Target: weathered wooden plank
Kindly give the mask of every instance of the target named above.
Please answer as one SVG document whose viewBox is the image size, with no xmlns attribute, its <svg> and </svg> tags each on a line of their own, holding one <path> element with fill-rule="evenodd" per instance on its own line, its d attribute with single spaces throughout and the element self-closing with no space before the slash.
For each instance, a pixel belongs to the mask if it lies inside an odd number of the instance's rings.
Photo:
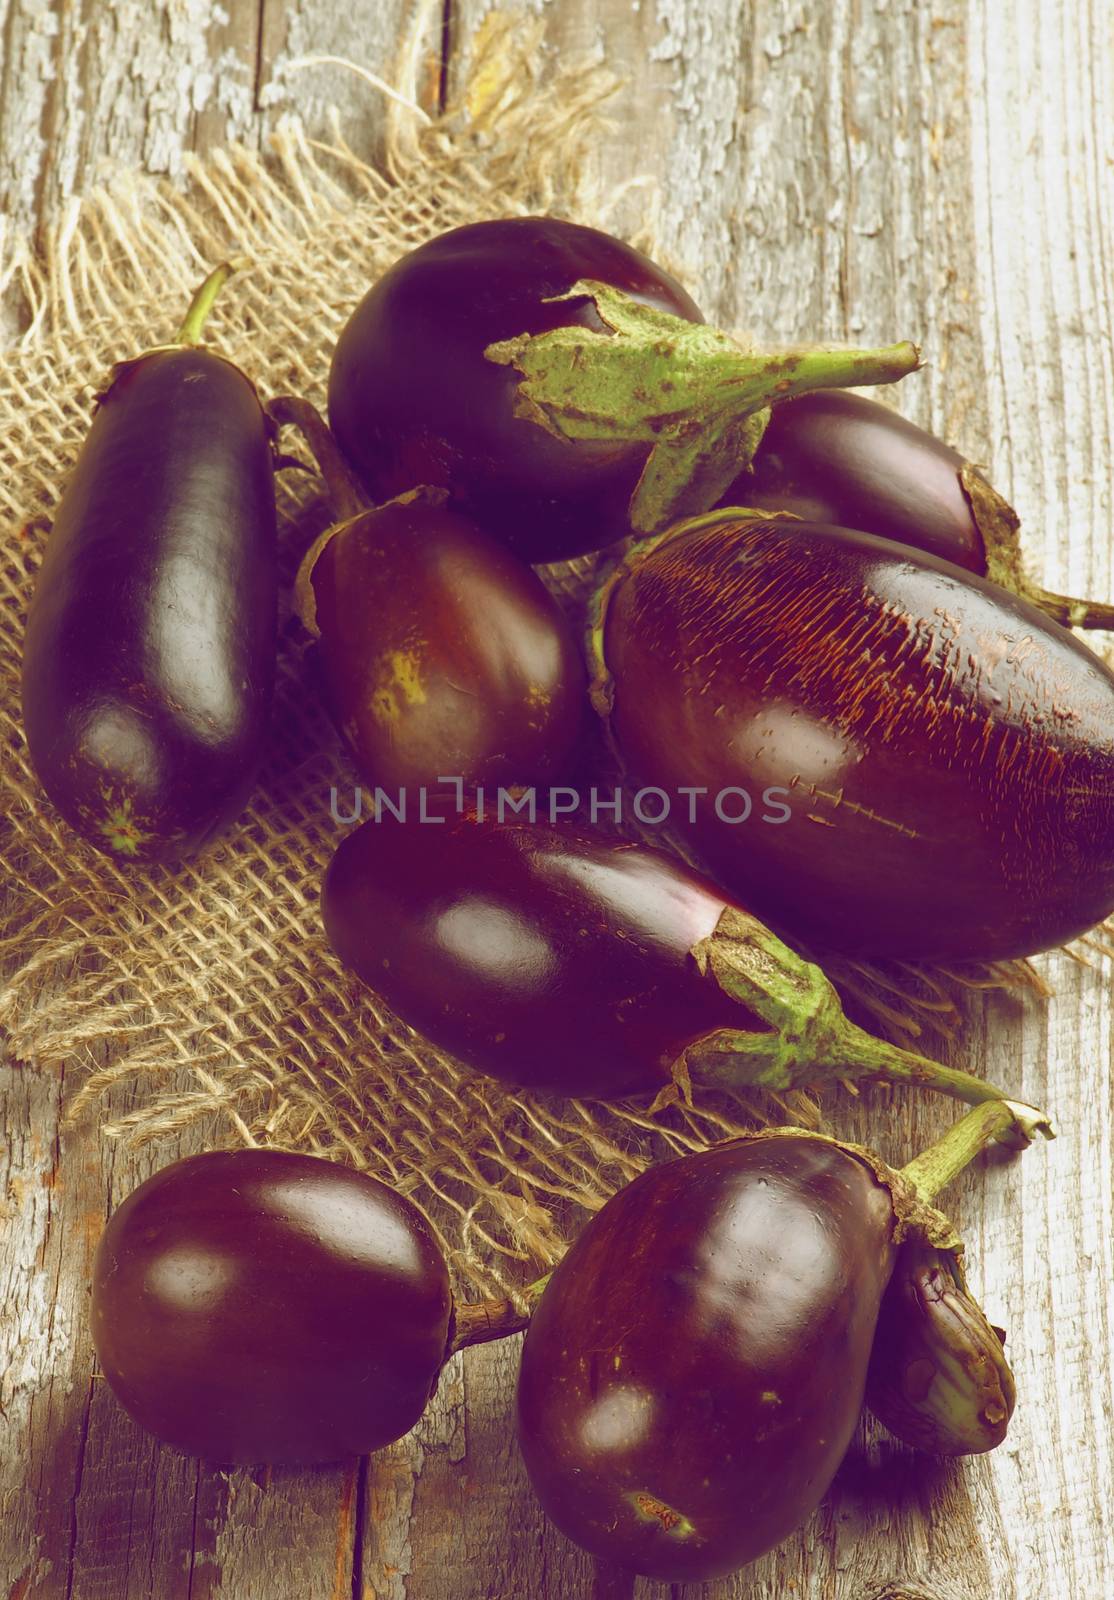
<svg viewBox="0 0 1114 1600">
<path fill-rule="evenodd" d="M 411 1437 L 372 1462 L 363 1553 L 364 1600 L 447 1600 L 518 1595 L 574 1596 L 588 1593 L 591 1567 L 587 1559 L 549 1526 L 533 1498 L 514 1443 L 513 1400 L 519 1338 L 497 1345 L 469 1350 L 445 1374 L 437 1398 Z"/>
<path fill-rule="evenodd" d="M 0 212 L 17 228 L 34 227 L 68 195 L 84 191 L 110 162 L 178 176 L 186 154 L 235 139 L 257 146 L 283 111 L 298 110 L 313 133 L 325 133 L 330 107 L 336 107 L 355 146 L 375 151 L 382 123 L 382 98 L 355 74 L 333 66 L 292 71 L 290 62 L 313 55 L 337 55 L 391 79 L 412 10 L 407 0 L 380 0 L 372 7 L 344 6 L 332 0 L 249 0 L 222 8 L 201 0 L 81 0 L 74 5 L 48 6 L 37 0 L 0 0 Z M 439 13 L 429 31 L 431 59 L 439 63 L 441 26 Z"/>
<path fill-rule="evenodd" d="M 26 1582 L 22 1595 L 75 1600 L 194 1599 L 212 1594 L 244 1600 L 265 1591 L 330 1600 L 350 1594 L 356 1499 L 355 1473 L 338 1468 L 310 1474 L 226 1472 L 200 1466 L 157 1445 L 129 1420 L 95 1372 L 86 1308 L 92 1255 L 108 1212 L 155 1167 L 201 1143 L 126 1159 L 91 1126 L 60 1127 L 65 1075 L 27 1067 L 0 1072 L 0 1104 L 4 1114 L 2 1251 L 0 1263 L 0 1585 Z"/>
</svg>

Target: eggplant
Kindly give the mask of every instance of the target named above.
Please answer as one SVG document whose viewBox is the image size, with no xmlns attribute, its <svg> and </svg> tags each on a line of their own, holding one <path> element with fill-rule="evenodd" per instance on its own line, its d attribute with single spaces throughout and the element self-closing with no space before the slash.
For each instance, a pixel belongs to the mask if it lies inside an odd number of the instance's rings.
<svg viewBox="0 0 1114 1600">
<path fill-rule="evenodd" d="M 917 1084 L 972 1101 L 1002 1096 L 995 1086 L 877 1039 L 849 1022 L 821 968 L 802 960 L 742 907 L 670 856 L 579 824 L 551 826 L 525 820 L 493 800 L 481 821 L 475 810 L 438 809 L 400 821 L 385 810 L 345 837 L 328 865 L 321 895 L 326 934 L 339 959 L 384 998 L 404 1020 L 468 1065 L 516 1088 L 603 1099 L 650 1093 L 661 1103 L 690 1094 L 690 1080 L 774 1089 L 860 1077 Z"/>
<path fill-rule="evenodd" d="M 704 324 L 699 309 L 677 281 L 641 253 L 605 233 L 551 217 L 524 217 L 469 224 L 440 235 L 401 258 L 366 294 L 341 332 L 331 361 L 328 416 L 337 441 L 372 497 L 384 501 L 423 484 L 448 490 L 454 505 L 529 561 L 551 561 L 602 548 L 636 528 L 653 528 L 686 510 L 706 510 L 750 456 L 770 399 L 824 384 L 891 381 L 916 367 L 919 357 L 911 344 L 873 352 L 815 352 L 753 356 Z"/>
<path fill-rule="evenodd" d="M 1017 1398 L 1014 1377 L 1004 1352 L 1004 1332 L 992 1326 L 968 1288 L 959 1258 L 952 1251 L 940 1250 L 917 1239 L 904 1242 L 882 1301 L 867 1377 L 866 1404 L 892 1435 L 919 1451 L 948 1456 L 979 1454 L 995 1448 L 1004 1440 Z"/>
<path fill-rule="evenodd" d="M 32 764 L 47 795 L 72 828 L 119 863 L 168 860 L 199 849 L 237 817 L 247 800 L 264 747 L 276 655 L 276 526 L 271 429 L 251 380 L 225 357 L 196 345 L 205 316 L 231 266 L 224 264 L 200 288 L 175 343 L 121 363 L 113 370 L 56 515 L 27 619 L 22 668 L 23 723 Z"/>
<path fill-rule="evenodd" d="M 785 511 L 809 522 L 845 526 L 907 544 L 997 582 L 1030 601 L 1065 626 L 1114 629 L 1114 606 L 1056 595 L 1037 585 L 1025 572 L 1020 549 L 1018 516 L 980 471 L 946 443 L 874 399 L 840 390 L 806 394 L 773 406 L 766 429 L 751 462 L 722 496 L 722 505 Z"/>
<path fill-rule="evenodd" d="M 429 1223 L 413 1202 L 368 1175 L 320 1158 L 262 1147 L 189 1156 L 152 1175 L 111 1214 L 94 1257 L 91 1312 L 93 1341 L 105 1378 L 118 1400 L 139 1425 L 179 1451 L 228 1465 L 319 1463 L 373 1451 L 403 1436 L 420 1417 L 453 1350 L 521 1329 L 526 1319 L 505 1301 L 453 1306 L 445 1257 Z"/>
<path fill-rule="evenodd" d="M 296 423 L 312 445 L 340 518 L 317 539 L 303 563 L 294 587 L 300 617 L 316 640 L 318 675 L 331 715 L 367 782 L 400 792 L 438 789 L 451 780 L 465 788 L 506 785 L 543 786 L 568 769 L 584 730 L 588 708 L 583 660 L 559 605 L 534 572 L 472 521 L 445 505 L 445 490 L 418 487 L 377 508 L 369 506 L 346 468 L 320 416 L 305 402 L 284 397 L 269 408 L 274 418 Z"/>
<path fill-rule="evenodd" d="M 866 957 L 988 961 L 1032 954 L 1075 938 L 1114 911 L 1114 675 L 1083 644 L 1028 603 L 948 563 L 872 535 L 727 509 L 693 520 L 632 552 L 604 586 L 593 633 L 596 673 L 593 697 L 624 763 L 643 783 L 697 794 L 683 842 L 720 883 L 775 926 L 818 947 Z M 770 826 L 722 794 L 759 796 L 771 785 L 787 796 L 788 821 Z"/>
<path fill-rule="evenodd" d="M 858 1421 L 880 1306 L 902 1237 L 921 1237 L 948 1249 L 958 1243 L 945 1217 L 931 1208 L 932 1197 L 994 1136 L 1023 1142 L 1036 1130 L 1027 1110 L 1000 1103 L 971 1111 L 935 1146 L 898 1173 L 869 1151 L 815 1134 L 780 1127 L 655 1166 L 610 1199 L 585 1227 L 549 1279 L 526 1332 L 518 1383 L 518 1439 L 528 1475 L 545 1512 L 567 1536 L 598 1557 L 666 1583 L 705 1582 L 728 1574 L 772 1549 L 813 1513 L 843 1459 Z"/>
</svg>

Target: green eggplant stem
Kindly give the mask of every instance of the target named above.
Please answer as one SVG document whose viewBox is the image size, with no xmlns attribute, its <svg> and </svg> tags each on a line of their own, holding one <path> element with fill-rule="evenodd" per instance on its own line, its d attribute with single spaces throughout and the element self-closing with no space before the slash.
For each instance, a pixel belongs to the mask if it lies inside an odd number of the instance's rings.
<svg viewBox="0 0 1114 1600">
<path fill-rule="evenodd" d="M 1042 1113 L 1019 1102 L 1003 1099 L 976 1106 L 951 1127 L 941 1138 L 900 1169 L 901 1175 L 912 1187 L 920 1200 L 927 1204 L 971 1162 L 975 1156 L 994 1141 L 1025 1147 L 1039 1134 L 1045 1138 L 1053 1136 L 1049 1123 Z"/>
<path fill-rule="evenodd" d="M 753 1086 L 779 1091 L 835 1080 L 871 1079 L 933 1089 L 973 1104 L 1008 1100 L 1006 1091 L 971 1074 L 954 1069 L 873 1036 L 847 1019 L 836 991 L 820 967 L 790 949 L 756 917 L 731 906 L 725 910 L 711 936 L 695 946 L 692 953 L 699 970 L 761 1021 L 767 1028 L 721 1029 L 690 1046 L 681 1065 L 686 1072 L 734 1087 Z"/>
<path fill-rule="evenodd" d="M 218 296 L 229 277 L 246 264 L 244 258 L 233 258 L 218 265 L 206 278 L 194 294 L 174 342 L 181 346 L 193 346 L 199 343 L 204 326 Z"/>
<path fill-rule="evenodd" d="M 331 432 L 316 408 L 306 400 L 295 396 L 280 396 L 269 402 L 268 413 L 277 424 L 295 426 L 307 441 L 326 486 L 334 514 L 338 521 L 347 521 L 370 508 L 370 503 L 341 453 Z"/>
<path fill-rule="evenodd" d="M 908 341 L 877 349 L 808 349 L 755 353 L 718 329 L 646 306 L 606 284 L 584 279 L 552 301 L 592 300 L 605 331 L 577 324 L 495 343 L 484 351 L 488 360 L 517 370 L 515 414 L 563 439 L 648 444 L 650 451 L 630 504 L 631 526 L 639 533 L 654 533 L 679 518 L 710 510 L 756 454 L 772 404 L 812 390 L 893 382 L 920 367 L 919 349 Z"/>
</svg>

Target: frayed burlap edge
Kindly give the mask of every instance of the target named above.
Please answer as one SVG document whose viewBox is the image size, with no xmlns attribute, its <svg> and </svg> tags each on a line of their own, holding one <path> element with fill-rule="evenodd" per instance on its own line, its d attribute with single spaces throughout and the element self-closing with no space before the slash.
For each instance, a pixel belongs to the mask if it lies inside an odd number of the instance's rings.
<svg viewBox="0 0 1114 1600">
<path fill-rule="evenodd" d="M 321 872 L 339 836 L 325 802 L 331 785 L 350 793 L 352 778 L 306 683 L 300 630 L 285 619 L 272 755 L 243 823 L 200 862 L 134 879 L 69 835 L 43 799 L 27 762 L 18 717 L 18 669 L 22 622 L 51 513 L 88 424 L 92 392 L 110 363 L 164 338 L 190 287 L 213 262 L 235 252 L 251 262 L 227 289 L 211 323 L 211 340 L 256 377 L 264 394 L 293 390 L 321 403 L 328 350 L 358 296 L 389 261 L 446 227 L 488 216 L 548 210 L 606 227 L 609 209 L 590 174 L 615 80 L 595 61 L 568 62 L 543 82 L 539 67 L 543 24 L 492 15 L 484 26 L 462 95 L 434 122 L 410 105 L 420 66 L 416 44 L 407 47 L 390 104 L 382 166 L 360 159 L 335 126 L 329 141 L 311 140 L 296 119 L 282 121 L 263 155 L 236 146 L 190 162 L 186 188 L 127 173 L 67 208 L 47 231 L 41 252 L 11 237 L 0 246 L 0 291 L 21 303 L 26 327 L 0 378 L 0 585 L 0 715 L 6 752 L 0 858 L 4 897 L 0 1014 L 14 1058 L 79 1068 L 70 1115 L 99 1114 L 105 1135 L 141 1146 L 201 1125 L 208 1144 L 267 1143 L 347 1160 L 410 1193 L 436 1220 L 461 1278 L 481 1293 L 499 1292 L 553 1262 L 576 1220 L 660 1154 L 695 1149 L 768 1120 L 818 1121 L 809 1096 L 742 1100 L 706 1094 L 651 1118 L 645 1108 L 533 1101 L 469 1074 L 406 1027 L 341 969 L 322 939 L 315 899 Z M 1041 985 L 1024 964 L 946 973 L 840 964 L 833 973 L 858 1018 L 908 1041 L 955 1036 L 965 988 Z M 280 488 L 286 577 L 325 519 L 311 476 L 285 473 Z M 585 560 L 546 574 L 567 603 L 575 606 L 593 565 Z M 130 1109 L 106 1111 L 105 1096 L 129 1085 Z"/>
</svg>

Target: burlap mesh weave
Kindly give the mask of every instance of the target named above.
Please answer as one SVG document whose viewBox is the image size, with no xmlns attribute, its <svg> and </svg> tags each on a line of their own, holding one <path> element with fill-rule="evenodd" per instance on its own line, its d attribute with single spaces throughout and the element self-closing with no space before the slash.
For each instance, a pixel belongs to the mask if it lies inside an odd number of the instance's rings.
<svg viewBox="0 0 1114 1600">
<path fill-rule="evenodd" d="M 581 155 L 597 129 L 609 82 L 598 69 L 573 65 L 546 91 L 528 71 L 534 44 L 518 18 L 516 37 L 494 22 L 461 102 L 430 128 L 399 111 L 381 172 L 355 157 L 338 136 L 328 147 L 310 142 L 294 122 L 281 128 L 265 158 L 237 148 L 193 164 L 186 192 L 146 179 L 118 179 L 61 218 L 40 256 L 14 245 L 0 264 L 0 289 L 24 303 L 30 326 L 0 372 L 0 716 L 3 726 L 1 1015 L 16 1060 L 72 1063 L 85 1074 L 74 1111 L 94 1109 L 104 1088 L 129 1078 L 142 1087 L 137 1109 L 105 1132 L 150 1141 L 201 1119 L 212 1145 L 254 1140 L 330 1155 L 379 1174 L 426 1206 L 443 1231 L 461 1278 L 485 1294 L 526 1280 L 556 1256 L 577 1212 L 594 1207 L 661 1150 L 695 1147 L 776 1113 L 810 1114 L 805 1096 L 779 1106 L 698 1095 L 696 1105 L 660 1113 L 518 1097 L 464 1070 L 413 1033 L 339 967 L 321 933 L 316 900 L 322 873 L 341 832 L 328 809 L 333 784 L 345 803 L 355 780 L 303 674 L 304 635 L 286 608 L 280 631 L 280 675 L 269 757 L 248 811 L 227 838 L 192 865 L 127 874 L 73 836 L 43 798 L 27 763 L 19 721 L 19 661 L 23 622 L 52 512 L 90 420 L 94 390 L 112 363 L 171 336 L 190 291 L 214 262 L 240 252 L 252 263 L 226 286 L 206 338 L 256 378 L 263 396 L 294 391 L 322 405 L 331 345 L 368 284 L 400 254 L 448 227 L 485 217 L 545 210 L 606 223 L 581 175 Z M 901 974 L 835 973 L 879 1024 L 910 1029 L 955 1021 L 957 983 L 1012 981 L 1018 972 L 965 973 L 961 979 L 904 970 Z M 284 471 L 279 485 L 285 579 L 326 518 L 313 475 Z M 574 564 L 550 576 L 572 598 L 584 576 Z"/>
</svg>

